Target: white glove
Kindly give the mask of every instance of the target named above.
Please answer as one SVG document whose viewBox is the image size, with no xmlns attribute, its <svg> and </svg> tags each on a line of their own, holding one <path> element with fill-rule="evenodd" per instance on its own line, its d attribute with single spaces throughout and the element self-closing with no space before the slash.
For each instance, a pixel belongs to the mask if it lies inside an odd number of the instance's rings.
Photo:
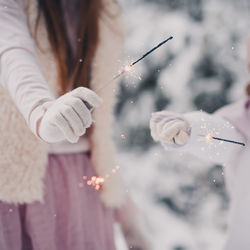
<svg viewBox="0 0 250 250">
<path fill-rule="evenodd" d="M 164 144 L 167 145 L 176 145 L 180 146 L 186 144 L 190 136 L 191 129 L 189 124 L 185 119 L 185 118 L 178 114 L 176 114 L 166 111 L 163 111 L 159 112 L 153 113 L 150 122 L 151 135 L 155 141 L 159 141 Z"/>
<path fill-rule="evenodd" d="M 94 92 L 87 88 L 79 87 L 70 92 L 63 95 L 54 101 L 44 103 L 42 106 L 46 111 L 40 122 L 38 129 L 38 133 L 41 138 L 45 141 L 51 143 L 58 142 L 66 139 L 67 140 L 72 143 L 77 142 L 80 136 L 86 133 L 86 128 L 90 127 L 93 121 L 92 120 L 91 112 L 86 105 L 91 106 L 94 108 L 98 107 L 102 102 L 101 98 Z"/>
</svg>

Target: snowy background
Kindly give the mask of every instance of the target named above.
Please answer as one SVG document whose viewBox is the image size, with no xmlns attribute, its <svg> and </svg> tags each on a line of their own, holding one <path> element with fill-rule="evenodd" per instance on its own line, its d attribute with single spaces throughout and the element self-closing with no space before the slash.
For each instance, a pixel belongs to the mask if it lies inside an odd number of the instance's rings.
<svg viewBox="0 0 250 250">
<path fill-rule="evenodd" d="M 167 153 L 158 145 L 154 144 L 150 136 L 148 125 L 151 112 L 166 109 L 177 112 L 185 112 L 201 109 L 208 112 L 212 112 L 225 105 L 244 96 L 244 87 L 249 78 L 246 65 L 246 45 L 250 30 L 249 16 L 250 12 L 250 1 L 245 0 L 119 0 L 122 7 L 127 28 L 126 55 L 128 62 L 139 57 L 162 40 L 170 36 L 175 36 L 173 40 L 136 66 L 136 72 L 130 74 L 123 79 L 116 109 L 117 120 L 115 136 L 118 147 L 121 172 L 145 218 L 148 229 L 152 237 L 154 250 L 218 250 L 222 249 L 227 227 L 226 221 L 229 203 L 225 188 L 222 168 L 206 162 L 202 162 L 190 155 L 180 155 L 176 153 Z M 124 249 L 122 238 L 117 238 L 119 250 Z"/>
</svg>

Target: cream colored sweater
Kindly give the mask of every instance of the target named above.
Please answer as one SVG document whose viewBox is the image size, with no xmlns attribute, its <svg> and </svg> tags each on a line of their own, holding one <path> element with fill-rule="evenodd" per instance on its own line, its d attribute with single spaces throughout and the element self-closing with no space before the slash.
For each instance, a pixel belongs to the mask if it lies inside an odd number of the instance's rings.
<svg viewBox="0 0 250 250">
<path fill-rule="evenodd" d="M 30 203 L 34 201 L 43 201 L 43 179 L 45 175 L 48 151 L 47 146 L 39 139 L 33 135 L 27 123 L 32 127 L 34 122 L 30 119 L 30 112 L 38 105 L 48 99 L 54 99 L 53 95 L 58 91 L 56 82 L 57 76 L 56 63 L 50 47 L 44 22 L 41 22 L 38 28 L 39 49 L 35 44 L 33 38 L 35 22 L 37 15 L 37 0 L 1 0 L 0 5 L 0 27 L 1 31 L 0 44 L 0 75 L 1 79 L 0 96 L 1 100 L 0 111 L 1 122 L 0 127 L 0 148 L 1 152 L 0 161 L 0 200 L 10 203 Z M 108 15 L 103 11 L 100 21 L 100 42 L 92 66 L 91 89 L 96 90 L 116 74 L 119 68 L 118 61 L 121 57 L 123 34 L 119 7 L 111 0 L 105 0 L 105 6 L 112 15 Z M 113 105 L 115 101 L 116 82 L 103 90 L 100 94 L 104 101 L 102 107 L 95 110 L 93 114 L 95 122 L 90 140 L 93 164 L 98 175 L 103 176 L 110 174 L 115 166 L 114 149 L 112 138 Z M 101 195 L 105 204 L 112 207 L 116 207 L 122 205 L 125 199 L 125 189 L 118 173 L 105 181 Z M 41 86 L 38 93 L 36 85 Z M 29 91 L 26 90 L 29 85 Z"/>
</svg>

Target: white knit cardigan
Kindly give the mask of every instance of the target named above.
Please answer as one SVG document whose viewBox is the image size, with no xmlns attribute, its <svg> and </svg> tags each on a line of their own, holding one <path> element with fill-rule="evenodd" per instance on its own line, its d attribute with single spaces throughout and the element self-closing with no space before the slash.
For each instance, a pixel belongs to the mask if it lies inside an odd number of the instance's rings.
<svg viewBox="0 0 250 250">
<path fill-rule="evenodd" d="M 8 92 L 0 86 L 0 115 L 1 119 L 0 126 L 0 148 L 1 152 L 0 159 L 0 200 L 5 202 L 19 204 L 37 201 L 43 202 L 44 190 L 44 184 L 43 180 L 45 175 L 47 162 L 47 146 L 39 139 L 32 134 L 24 119 L 16 107 Z M 91 159 L 96 172 L 100 176 L 104 176 L 110 174 L 111 177 L 105 180 L 101 194 L 102 199 L 107 206 L 116 207 L 122 205 L 125 199 L 125 189 L 118 174 L 112 175 L 112 170 L 115 166 L 114 153 L 114 148 L 112 140 L 112 132 L 113 106 L 115 101 L 116 83 L 108 86 L 99 94 L 104 99 L 104 104 L 99 108 L 95 110 L 93 114 L 95 122 L 90 140 L 91 140 Z M 120 59 L 122 48 L 123 32 L 119 7 L 113 0 L 105 0 L 105 10 L 107 7 L 108 15 L 103 11 L 100 21 L 100 42 L 94 59 L 92 64 L 91 89 L 96 90 L 118 72 L 119 65 L 118 60 Z M 36 49 L 38 58 L 45 78 L 51 90 L 55 92 L 56 90 L 57 69 L 55 60 L 51 52 L 51 48 L 49 43 L 44 21 L 43 19 L 38 28 L 38 37 L 39 45 Z M 35 22 L 37 15 L 37 0 L 29 0 L 27 3 L 27 20 L 31 34 L 34 34 Z"/>
</svg>

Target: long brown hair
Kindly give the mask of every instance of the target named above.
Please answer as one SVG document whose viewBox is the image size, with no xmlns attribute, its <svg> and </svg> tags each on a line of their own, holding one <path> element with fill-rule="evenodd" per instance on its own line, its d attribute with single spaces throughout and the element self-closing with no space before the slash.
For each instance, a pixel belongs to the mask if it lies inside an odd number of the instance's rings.
<svg viewBox="0 0 250 250">
<path fill-rule="evenodd" d="M 61 0 L 38 0 L 39 6 L 39 12 L 37 20 L 37 26 L 42 15 L 44 16 L 50 42 L 52 50 L 57 62 L 58 68 L 58 82 L 61 88 L 62 94 L 69 90 L 69 88 L 74 88 L 80 86 L 89 86 L 89 73 L 91 61 L 94 56 L 98 44 L 99 36 L 99 29 L 98 22 L 102 7 L 102 0 L 79 0 L 80 4 L 79 11 L 79 26 L 77 30 L 78 45 L 77 46 L 77 55 L 74 59 L 70 43 L 65 26 L 63 13 Z"/>
</svg>

